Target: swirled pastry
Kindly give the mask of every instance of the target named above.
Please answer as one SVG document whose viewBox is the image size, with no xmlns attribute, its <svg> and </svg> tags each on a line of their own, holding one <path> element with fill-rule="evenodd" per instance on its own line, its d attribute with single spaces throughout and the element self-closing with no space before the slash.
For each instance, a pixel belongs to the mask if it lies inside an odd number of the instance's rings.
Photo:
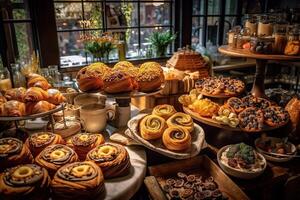
<svg viewBox="0 0 300 200">
<path fill-rule="evenodd" d="M 146 140 L 150 140 L 157 139 L 161 138 L 164 131 L 167 128 L 165 119 L 161 117 L 154 115 L 146 115 L 141 121 L 139 125 L 139 126 L 141 137 L 145 139 Z"/>
<path fill-rule="evenodd" d="M 87 160 L 91 160 L 95 162 L 101 169 L 103 173 L 105 178 L 111 178 L 124 176 L 128 174 L 129 174 L 131 165 L 129 155 L 126 149 L 121 145 L 109 143 L 105 143 L 96 147 L 87 154 Z"/>
<path fill-rule="evenodd" d="M 159 105 L 155 107 L 154 108 L 152 112 L 153 115 L 156 115 L 161 117 L 165 119 L 166 120 L 170 117 L 177 112 L 173 106 L 172 105 L 164 104 L 163 105 Z"/>
<path fill-rule="evenodd" d="M 187 149 L 191 146 L 191 136 L 188 130 L 184 128 L 180 127 L 168 127 L 163 134 L 162 139 L 163 143 L 166 148 L 170 150 L 181 151 Z"/>
<path fill-rule="evenodd" d="M 30 150 L 32 154 L 34 157 L 36 156 L 46 147 L 53 144 L 64 144 L 65 142 L 63 138 L 60 135 L 51 133 L 52 132 L 38 132 L 40 133 L 35 133 L 29 136 L 26 141 L 25 144 Z"/>
<path fill-rule="evenodd" d="M 47 147 L 35 158 L 35 162 L 39 165 L 47 169 L 51 177 L 53 176 L 58 169 L 59 168 L 68 163 L 72 163 L 78 161 L 78 157 L 74 150 L 69 147 L 65 145 L 59 144 L 55 144 Z"/>
<path fill-rule="evenodd" d="M 94 162 L 90 161 L 85 161 L 83 162 L 77 162 L 69 164 L 64 165 L 63 167 L 59 168 L 51 182 L 51 186 L 53 194 L 54 199 L 61 200 L 59 199 L 69 200 L 76 199 L 80 200 L 81 199 L 98 199 L 101 194 L 104 190 L 104 179 L 101 170 Z"/>
<path fill-rule="evenodd" d="M 19 165 L 15 167 L 8 169 L 0 175 L 0 195 L 1 199 L 14 200 L 20 199 L 33 200 L 45 200 L 49 199 L 49 192 L 50 178 L 46 169 L 34 164 L 25 164 L 23 165 Z"/>
<path fill-rule="evenodd" d="M 85 160 L 88 152 L 97 146 L 104 143 L 105 142 L 104 137 L 100 134 L 81 133 L 79 133 L 75 135 L 67 141 L 67 145 L 73 149 L 74 149 L 78 156 L 80 160 Z"/>
<path fill-rule="evenodd" d="M 6 168 L 11 167 L 13 167 L 20 164 L 27 163 L 33 163 L 33 159 L 32 155 L 26 145 L 25 144 L 24 146 L 22 141 L 18 139 L 10 137 L 6 138 L 4 138 L 0 139 L 0 171 L 2 171 Z"/>
<path fill-rule="evenodd" d="M 167 125 L 170 127 L 178 126 L 184 128 L 185 128 L 191 133 L 193 131 L 194 127 L 193 119 L 188 115 L 184 113 L 180 112 L 179 112 L 171 116 L 167 121 Z"/>
</svg>

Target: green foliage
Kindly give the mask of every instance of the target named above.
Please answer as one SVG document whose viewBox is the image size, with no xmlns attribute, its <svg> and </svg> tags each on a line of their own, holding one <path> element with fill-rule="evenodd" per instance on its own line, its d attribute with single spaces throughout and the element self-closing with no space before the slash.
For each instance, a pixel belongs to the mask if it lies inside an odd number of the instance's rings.
<svg viewBox="0 0 300 200">
<path fill-rule="evenodd" d="M 155 32 L 151 34 L 149 38 L 146 39 L 150 42 L 151 42 L 152 46 L 154 47 L 158 56 L 164 56 L 166 52 L 168 45 L 172 43 L 176 38 L 176 34 L 177 33 L 173 34 L 169 31 L 165 31 L 167 32 Z"/>
<path fill-rule="evenodd" d="M 253 164 L 255 162 L 255 158 L 254 151 L 252 147 L 243 143 L 239 143 L 241 144 L 232 145 L 229 149 L 226 155 L 229 158 L 239 157 L 240 158 L 243 160 L 248 164 Z"/>
</svg>

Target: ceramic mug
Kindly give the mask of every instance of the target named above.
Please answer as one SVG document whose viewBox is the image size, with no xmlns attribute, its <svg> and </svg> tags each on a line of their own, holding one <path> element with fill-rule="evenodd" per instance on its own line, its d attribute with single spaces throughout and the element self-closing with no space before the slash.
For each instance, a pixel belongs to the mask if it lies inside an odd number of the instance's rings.
<svg viewBox="0 0 300 200">
<path fill-rule="evenodd" d="M 106 96 L 99 94 L 94 94 L 84 93 L 86 94 L 81 94 L 75 97 L 74 100 L 74 105 L 81 106 L 89 104 L 100 104 L 105 105 L 106 100 Z"/>
<path fill-rule="evenodd" d="M 101 104 L 88 104 L 81 106 L 80 111 L 80 115 L 82 122 L 83 120 L 83 125 L 87 133 L 88 132 L 95 133 L 95 132 L 99 132 L 104 130 L 107 124 L 107 120 L 113 120 L 115 117 L 115 110 L 110 106 L 105 106 Z"/>
</svg>

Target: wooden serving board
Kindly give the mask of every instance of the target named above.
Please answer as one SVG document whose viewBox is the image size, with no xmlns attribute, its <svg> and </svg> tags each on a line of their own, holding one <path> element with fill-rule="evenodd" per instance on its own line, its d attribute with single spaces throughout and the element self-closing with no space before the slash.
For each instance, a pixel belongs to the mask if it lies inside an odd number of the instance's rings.
<svg viewBox="0 0 300 200">
<path fill-rule="evenodd" d="M 125 134 L 134 140 L 138 142 L 147 148 L 154 151 L 166 156 L 169 157 L 176 159 L 185 159 L 193 157 L 199 154 L 199 153 L 203 147 L 204 142 L 205 138 L 204 130 L 198 125 L 194 123 L 194 130 L 191 134 L 192 138 L 192 143 L 190 148 L 184 151 L 173 151 L 166 149 L 164 145 L 163 144 L 161 139 L 153 140 L 148 141 L 142 138 L 139 131 L 139 124 L 140 120 L 148 114 L 140 114 L 132 118 L 128 123 L 128 128 L 130 128 L 125 131 Z"/>
<path fill-rule="evenodd" d="M 161 188 L 161 184 L 168 178 L 175 177 L 178 172 L 183 172 L 189 174 L 194 173 L 199 174 L 203 177 L 207 177 L 212 176 L 218 185 L 220 191 L 227 197 L 231 200 L 247 200 L 249 199 L 243 191 L 222 171 L 214 162 L 204 155 L 205 156 L 199 156 L 186 160 L 172 162 L 159 165 L 155 166 L 148 167 L 150 176 L 145 178 L 144 182 L 153 200 L 163 200 L 167 199 L 167 198 L 164 192 Z"/>
</svg>

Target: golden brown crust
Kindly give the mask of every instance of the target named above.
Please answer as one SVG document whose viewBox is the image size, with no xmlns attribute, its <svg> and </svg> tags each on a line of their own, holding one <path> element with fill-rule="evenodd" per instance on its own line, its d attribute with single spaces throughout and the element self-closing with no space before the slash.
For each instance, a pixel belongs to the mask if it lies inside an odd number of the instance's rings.
<svg viewBox="0 0 300 200">
<path fill-rule="evenodd" d="M 103 88 L 103 84 L 102 75 L 98 72 L 94 70 L 89 70 L 88 67 L 83 67 L 85 68 L 80 69 L 78 73 L 77 74 L 76 79 L 78 83 L 78 85 L 81 91 L 85 92 L 90 91 L 95 91 L 100 90 Z"/>
<path fill-rule="evenodd" d="M 18 139 L 9 137 L 8 138 L 4 138 L 0 139 L 0 171 L 1 171 L 7 168 L 16 166 L 17 165 L 25 163 L 33 163 L 34 160 L 30 151 L 27 147 L 27 146 L 22 144 L 24 143 Z"/>
<path fill-rule="evenodd" d="M 59 144 L 55 144 L 53 145 L 48 146 L 35 158 L 35 162 L 39 165 L 43 167 L 48 171 L 50 176 L 53 177 L 56 171 L 61 167 L 66 164 L 71 163 L 78 161 L 78 157 L 74 150 L 69 147 L 65 145 Z"/>
<path fill-rule="evenodd" d="M 43 90 L 42 88 L 36 87 L 32 87 L 28 89 L 27 90 L 24 97 L 24 102 L 36 102 L 44 100 L 47 100 L 48 99 L 48 95 L 47 91 Z"/>
<path fill-rule="evenodd" d="M 86 154 L 91 150 L 97 146 L 104 143 L 105 142 L 104 137 L 100 134 L 99 134 L 80 133 L 79 133 L 75 135 L 67 141 L 67 146 L 68 146 L 75 150 L 80 160 L 85 160 L 86 158 Z"/>
<path fill-rule="evenodd" d="M 63 138 L 60 135 L 51 133 L 52 132 L 39 132 L 33 134 L 28 137 L 25 143 L 25 145 L 29 148 L 31 152 L 34 157 L 38 155 L 44 148 L 50 145 L 57 144 L 65 144 L 65 142 Z"/>
<path fill-rule="evenodd" d="M 193 119 L 188 115 L 184 113 L 180 112 L 179 112 L 171 116 L 167 121 L 167 125 L 170 127 L 181 127 L 187 129 L 190 133 L 194 130 L 194 126 Z"/>
<path fill-rule="evenodd" d="M 50 103 L 57 105 L 66 101 L 66 99 L 60 91 L 56 89 L 48 89 L 47 92 L 48 93 L 48 97 L 47 101 Z"/>
<path fill-rule="evenodd" d="M 116 71 L 114 70 L 109 73 L 108 72 L 104 78 L 104 91 L 108 93 L 114 93 L 129 92 L 133 90 L 134 88 L 134 83 L 132 78 L 126 73 L 122 71 Z"/>
<path fill-rule="evenodd" d="M 10 89 L 5 92 L 5 96 L 6 100 L 14 100 L 22 102 L 24 102 L 24 101 L 26 90 L 24 87 L 18 87 L 20 88 L 16 88 Z"/>
<path fill-rule="evenodd" d="M 12 200 L 20 199 L 37 200 L 47 200 L 49 197 L 49 192 L 50 178 L 48 175 L 47 170 L 37 165 L 33 164 L 26 164 L 22 165 L 19 165 L 15 167 L 8 169 L 0 175 L 0 195 L 3 199 Z"/>
<path fill-rule="evenodd" d="M 42 90 L 46 90 L 50 88 L 51 88 L 51 86 L 46 79 L 42 76 L 38 74 L 37 74 L 32 73 L 27 76 L 27 87 L 38 87 L 44 89 Z"/>
<path fill-rule="evenodd" d="M 283 108 L 278 106 L 271 106 L 263 110 L 264 114 L 264 120 L 266 124 L 272 127 L 279 126 L 281 126 L 285 124 L 289 121 L 290 117 L 288 112 Z"/>
<path fill-rule="evenodd" d="M 127 61 L 121 61 L 119 62 L 114 65 L 114 69 L 118 70 L 122 70 L 121 71 L 126 69 L 128 70 L 130 68 L 135 67 L 131 62 Z"/>
<path fill-rule="evenodd" d="M 80 199 L 98 199 L 104 191 L 104 180 L 103 175 L 101 170 L 94 162 L 90 161 L 85 161 L 83 162 L 77 162 L 65 165 L 58 170 L 52 180 L 51 185 L 54 200 L 65 199 L 63 200 Z"/>
<path fill-rule="evenodd" d="M 250 107 L 248 108 L 247 108 L 238 115 L 239 120 L 240 122 L 239 124 L 241 129 L 248 132 L 257 132 L 262 130 L 264 121 L 264 116 L 263 111 L 255 107 Z"/>
<path fill-rule="evenodd" d="M 47 112 L 57 107 L 55 105 L 43 100 L 42 101 L 34 102 L 30 102 L 26 104 L 26 114 L 29 115 L 36 114 L 40 113 Z"/>
<path fill-rule="evenodd" d="M 153 115 L 156 115 L 161 117 L 165 119 L 166 120 L 170 117 L 177 112 L 173 106 L 172 105 L 164 104 L 163 105 L 159 105 L 155 107 L 154 108 L 152 112 Z"/>
<path fill-rule="evenodd" d="M 187 149 L 191 146 L 191 136 L 188 130 L 184 128 L 180 127 L 168 127 L 163 134 L 162 140 L 164 145 L 167 149 L 177 151 L 181 151 Z"/>
<path fill-rule="evenodd" d="M 289 113 L 291 122 L 292 122 L 292 129 L 295 130 L 295 133 L 297 133 L 296 130 L 298 129 L 299 130 L 298 133 L 300 133 L 300 129 L 297 128 L 300 128 L 300 100 L 295 97 L 291 99 L 286 106 L 285 109 Z"/>
<path fill-rule="evenodd" d="M 245 106 L 241 99 L 240 99 L 236 97 L 232 97 L 228 99 L 226 105 L 229 105 L 227 106 L 234 110 L 234 112 L 238 113 L 242 112 L 245 108 Z"/>
<path fill-rule="evenodd" d="M 141 137 L 146 140 L 152 140 L 161 138 L 164 131 L 167 127 L 167 125 L 165 119 L 159 116 L 155 115 L 147 115 L 141 120 L 139 126 Z"/>
<path fill-rule="evenodd" d="M 124 176 L 128 174 L 129 174 L 131 165 L 129 155 L 126 149 L 121 145 L 110 143 L 106 143 L 96 147 L 87 154 L 87 160 L 90 160 L 95 162 L 101 169 L 103 173 L 105 178 L 111 178 Z"/>
<path fill-rule="evenodd" d="M 7 102 L 7 99 L 3 96 L 0 95 L 0 105 L 1 105 Z"/>
<path fill-rule="evenodd" d="M 26 115 L 26 105 L 23 103 L 15 100 L 11 100 L 1 105 L 1 110 L 0 112 L 1 116 L 19 117 Z"/>
</svg>

